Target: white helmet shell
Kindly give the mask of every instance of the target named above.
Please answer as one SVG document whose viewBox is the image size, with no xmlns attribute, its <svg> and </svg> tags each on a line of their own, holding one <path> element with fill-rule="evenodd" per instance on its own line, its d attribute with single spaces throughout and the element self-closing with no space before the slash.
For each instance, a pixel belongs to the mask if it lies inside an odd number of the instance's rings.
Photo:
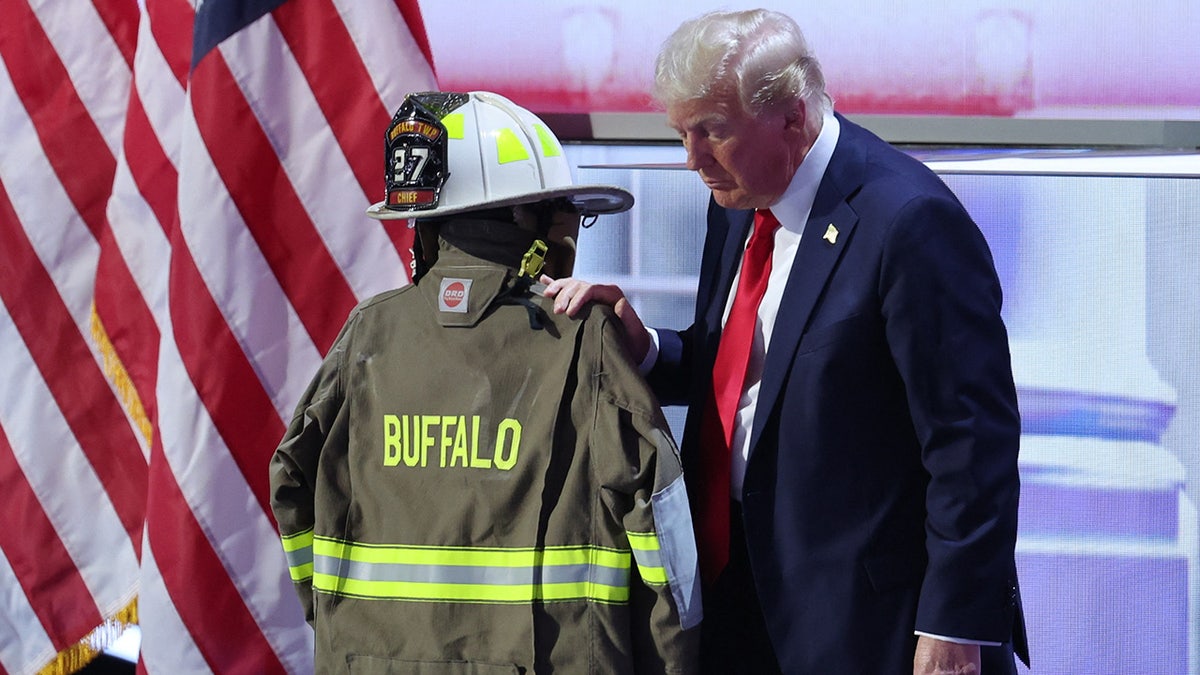
<svg viewBox="0 0 1200 675">
<path fill-rule="evenodd" d="M 376 219 L 425 219 L 562 197 L 571 200 L 583 215 L 624 212 L 633 206 L 634 198 L 626 189 L 609 185 L 574 185 L 560 142 L 546 124 L 534 114 L 496 93 L 476 91 L 465 94 L 434 92 L 410 94 L 394 118 L 386 136 L 387 193 L 385 200 L 368 207 L 367 214 Z"/>
</svg>

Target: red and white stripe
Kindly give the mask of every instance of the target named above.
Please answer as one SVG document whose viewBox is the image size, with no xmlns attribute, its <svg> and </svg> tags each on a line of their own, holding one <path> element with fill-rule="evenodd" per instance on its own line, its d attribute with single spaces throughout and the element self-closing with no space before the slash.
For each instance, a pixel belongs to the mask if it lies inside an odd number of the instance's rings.
<svg viewBox="0 0 1200 675">
<path fill-rule="evenodd" d="M 0 5 L 0 167 L 0 401 L 0 639 L 0 669 L 6 672 L 32 672 L 81 640 L 130 603 L 136 592 L 147 475 L 144 449 L 104 372 L 102 354 L 91 340 L 91 307 L 106 205 L 123 128 L 137 18 L 136 3 L 32 2 L 8 0 Z"/>
<path fill-rule="evenodd" d="M 311 636 L 291 587 L 268 502 L 267 463 L 302 390 L 354 304 L 372 294 L 407 282 L 409 239 L 403 226 L 385 228 L 362 213 L 383 191 L 381 136 L 406 92 L 436 88 L 415 0 L 290 0 L 231 36 L 189 70 L 195 7 L 186 0 L 6 0 L 0 10 L 0 216 L 0 513 L 0 672 L 34 672 L 129 604 L 136 592 L 143 637 L 139 669 L 144 672 L 303 672 L 311 670 Z"/>
</svg>

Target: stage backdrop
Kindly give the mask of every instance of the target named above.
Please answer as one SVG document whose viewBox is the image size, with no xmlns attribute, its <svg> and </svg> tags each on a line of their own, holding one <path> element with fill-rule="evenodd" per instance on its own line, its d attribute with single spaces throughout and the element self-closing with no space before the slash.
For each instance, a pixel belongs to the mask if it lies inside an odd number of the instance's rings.
<svg viewBox="0 0 1200 675">
<path fill-rule="evenodd" d="M 923 0 L 808 2 L 781 0 L 732 4 L 708 0 L 583 0 L 555 3 L 533 0 L 465 3 L 421 0 L 441 86 L 450 90 L 491 89 L 505 94 L 539 112 L 643 112 L 650 109 L 647 95 L 654 57 L 664 38 L 681 22 L 707 10 L 762 6 L 795 16 L 824 66 L 831 91 L 841 112 L 856 114 L 920 114 L 1066 119 L 1200 120 L 1200 4 L 1192 0 L 1116 0 L 1099 5 L 1091 0 Z"/>
</svg>

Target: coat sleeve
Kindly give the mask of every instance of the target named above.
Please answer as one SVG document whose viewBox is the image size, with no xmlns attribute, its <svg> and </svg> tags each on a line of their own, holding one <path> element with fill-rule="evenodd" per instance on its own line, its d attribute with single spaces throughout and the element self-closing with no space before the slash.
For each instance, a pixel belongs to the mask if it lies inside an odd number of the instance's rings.
<svg viewBox="0 0 1200 675">
<path fill-rule="evenodd" d="M 615 481 L 608 486 L 623 493 L 624 512 L 616 514 L 621 520 L 633 554 L 634 570 L 630 601 L 631 629 L 639 646 L 638 672 L 691 672 L 697 664 L 699 624 L 702 618 L 697 555 L 690 511 L 677 447 L 659 404 L 623 348 L 619 331 L 614 320 L 605 322 L 602 338 L 603 344 L 596 442 L 604 443 L 619 439 L 626 465 L 633 468 L 625 481 Z"/>
<path fill-rule="evenodd" d="M 722 262 L 727 247 L 736 244 L 729 239 L 731 232 L 730 213 L 740 213 L 748 228 L 749 212 L 733 212 L 725 210 L 710 195 L 708 207 L 706 232 L 697 283 L 695 313 L 692 325 L 681 331 L 658 328 L 658 357 L 646 378 L 662 405 L 694 405 L 697 392 L 711 385 L 711 360 L 715 355 L 712 345 L 721 328 L 720 323 L 710 325 L 710 321 L 718 321 L 727 300 L 732 279 L 728 277 L 728 264 Z M 739 227 L 738 232 L 746 233 Z"/>
<path fill-rule="evenodd" d="M 347 331 L 344 327 L 342 333 L 318 370 L 298 404 L 286 431 L 270 462 L 271 506 L 278 528 L 291 577 L 309 623 L 313 621 L 313 546 L 316 482 L 322 455 L 330 445 L 334 423 L 344 399 L 341 377 Z"/>
<path fill-rule="evenodd" d="M 692 384 L 691 358 L 692 354 L 692 328 L 682 331 L 656 328 L 658 339 L 658 356 L 651 371 L 647 375 L 647 380 L 660 401 L 664 405 L 687 405 L 690 400 Z"/>
<path fill-rule="evenodd" d="M 926 494 L 926 544 L 929 560 L 918 608 L 917 630 L 933 634 L 983 640 L 1008 641 L 1017 599 L 1014 554 L 1017 530 L 1019 418 L 1006 331 L 1001 318 L 1001 290 L 989 249 L 977 227 L 952 197 L 915 198 L 901 211 L 885 249 L 881 288 L 888 343 L 902 378 L 929 482 Z"/>
</svg>

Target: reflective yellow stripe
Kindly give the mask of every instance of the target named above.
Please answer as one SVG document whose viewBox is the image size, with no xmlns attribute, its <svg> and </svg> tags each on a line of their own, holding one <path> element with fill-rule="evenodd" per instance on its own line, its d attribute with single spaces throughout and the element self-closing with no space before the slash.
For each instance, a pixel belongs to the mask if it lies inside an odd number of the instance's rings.
<svg viewBox="0 0 1200 675">
<path fill-rule="evenodd" d="M 300 565 L 289 565 L 289 575 L 293 582 L 299 582 L 308 580 L 314 577 L 314 566 L 313 562 L 308 562 Z"/>
<path fill-rule="evenodd" d="M 459 139 L 464 139 L 465 116 L 461 113 L 451 113 L 442 118 L 441 123 L 446 127 L 448 138 Z"/>
<path fill-rule="evenodd" d="M 608 567 L 619 568 L 628 566 L 630 552 L 593 546 L 573 546 L 547 547 L 543 549 L 528 548 L 444 547 L 357 544 L 317 536 L 313 544 L 315 554 L 360 562 L 373 563 L 431 565 L 529 567 L 537 564 L 546 565 L 594 564 Z"/>
<path fill-rule="evenodd" d="M 307 547 L 312 547 L 314 540 L 314 534 L 311 528 L 302 532 L 289 535 L 282 535 L 281 540 L 285 552 L 292 552 Z"/>
<path fill-rule="evenodd" d="M 626 532 L 643 581 L 650 584 L 666 584 L 668 580 L 667 572 L 662 563 L 659 540 L 656 533 Z"/>
<path fill-rule="evenodd" d="M 555 157 L 561 155 L 561 149 L 557 141 L 554 136 L 546 126 L 541 124 L 534 125 L 541 147 L 543 156 L 548 157 Z"/>
<path fill-rule="evenodd" d="M 531 159 L 526 147 L 512 129 L 506 128 L 501 128 L 497 133 L 495 141 L 496 141 L 498 160 L 499 164 Z"/>
<path fill-rule="evenodd" d="M 626 534 L 630 542 L 631 547 L 636 551 L 657 551 L 660 549 L 657 534 L 653 532 L 645 533 L 628 531 Z"/>
</svg>

